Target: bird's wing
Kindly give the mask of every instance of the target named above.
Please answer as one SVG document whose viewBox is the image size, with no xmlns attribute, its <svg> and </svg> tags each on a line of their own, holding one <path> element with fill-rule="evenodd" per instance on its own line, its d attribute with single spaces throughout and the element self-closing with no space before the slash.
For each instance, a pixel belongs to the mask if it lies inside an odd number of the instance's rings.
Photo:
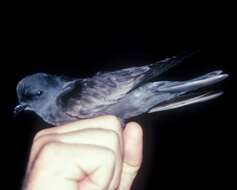
<svg viewBox="0 0 237 190">
<path fill-rule="evenodd" d="M 136 67 L 132 67 L 110 72 L 100 73 L 95 74 L 92 78 L 85 79 L 78 81 L 73 82 L 67 90 L 66 90 L 59 96 L 57 101 L 64 111 L 70 115 L 84 117 L 86 118 L 94 115 L 99 112 L 105 111 L 107 107 L 118 102 L 122 98 L 129 92 L 138 86 L 145 81 L 157 76 L 183 60 L 188 54 L 184 55 L 175 56 L 157 62 L 153 64 L 142 66 Z"/>
</svg>

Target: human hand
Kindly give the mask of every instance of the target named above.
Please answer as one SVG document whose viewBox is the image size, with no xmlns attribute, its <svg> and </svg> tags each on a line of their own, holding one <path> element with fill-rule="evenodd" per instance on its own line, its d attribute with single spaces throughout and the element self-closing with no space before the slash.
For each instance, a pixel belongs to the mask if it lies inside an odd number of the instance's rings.
<svg viewBox="0 0 237 190">
<path fill-rule="evenodd" d="M 76 190 L 80 189 L 85 190 L 129 190 L 140 167 L 142 160 L 142 129 L 137 123 L 131 122 L 127 124 L 123 131 L 118 120 L 115 116 L 102 116 L 92 119 L 82 120 L 62 126 L 42 130 L 35 136 L 31 150 L 27 168 L 26 175 L 23 186 L 23 190 Z"/>
</svg>

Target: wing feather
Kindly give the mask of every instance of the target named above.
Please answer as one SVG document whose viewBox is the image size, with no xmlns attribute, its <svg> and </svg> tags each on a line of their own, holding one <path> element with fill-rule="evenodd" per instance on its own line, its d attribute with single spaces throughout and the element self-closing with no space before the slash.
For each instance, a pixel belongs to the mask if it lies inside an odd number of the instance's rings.
<svg viewBox="0 0 237 190">
<path fill-rule="evenodd" d="M 115 104 L 125 96 L 131 91 L 146 81 L 161 74 L 177 64 L 183 61 L 185 58 L 190 56 L 190 53 L 171 57 L 157 62 L 153 64 L 142 66 L 136 67 L 132 67 L 110 72 L 99 73 L 95 74 L 92 78 L 83 79 L 75 82 L 74 85 L 70 84 L 70 88 L 58 98 L 60 103 L 59 104 L 67 114 L 71 115 L 75 117 L 84 118 L 93 117 L 99 114 L 106 114 L 106 108 L 111 105 Z"/>
</svg>

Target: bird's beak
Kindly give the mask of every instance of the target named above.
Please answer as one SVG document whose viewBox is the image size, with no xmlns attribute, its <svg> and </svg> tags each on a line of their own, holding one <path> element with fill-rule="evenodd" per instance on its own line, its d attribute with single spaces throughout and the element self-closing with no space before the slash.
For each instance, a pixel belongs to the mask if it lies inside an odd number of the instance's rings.
<svg viewBox="0 0 237 190">
<path fill-rule="evenodd" d="M 14 108 L 13 115 L 15 117 L 17 117 L 20 113 L 26 109 L 27 105 L 20 104 L 18 105 Z"/>
</svg>

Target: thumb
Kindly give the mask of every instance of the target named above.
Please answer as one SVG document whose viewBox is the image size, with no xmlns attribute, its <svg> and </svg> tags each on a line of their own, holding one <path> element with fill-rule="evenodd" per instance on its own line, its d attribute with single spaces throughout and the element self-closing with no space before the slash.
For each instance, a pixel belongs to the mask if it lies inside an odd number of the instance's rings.
<svg viewBox="0 0 237 190">
<path fill-rule="evenodd" d="M 134 122 L 131 122 L 126 125 L 126 127 L 123 132 L 124 144 L 124 158 L 123 163 L 122 174 L 120 183 L 119 190 L 128 190 L 130 189 L 133 182 L 141 165 L 142 161 L 143 141 L 143 133 L 142 129 L 140 125 Z"/>
</svg>

